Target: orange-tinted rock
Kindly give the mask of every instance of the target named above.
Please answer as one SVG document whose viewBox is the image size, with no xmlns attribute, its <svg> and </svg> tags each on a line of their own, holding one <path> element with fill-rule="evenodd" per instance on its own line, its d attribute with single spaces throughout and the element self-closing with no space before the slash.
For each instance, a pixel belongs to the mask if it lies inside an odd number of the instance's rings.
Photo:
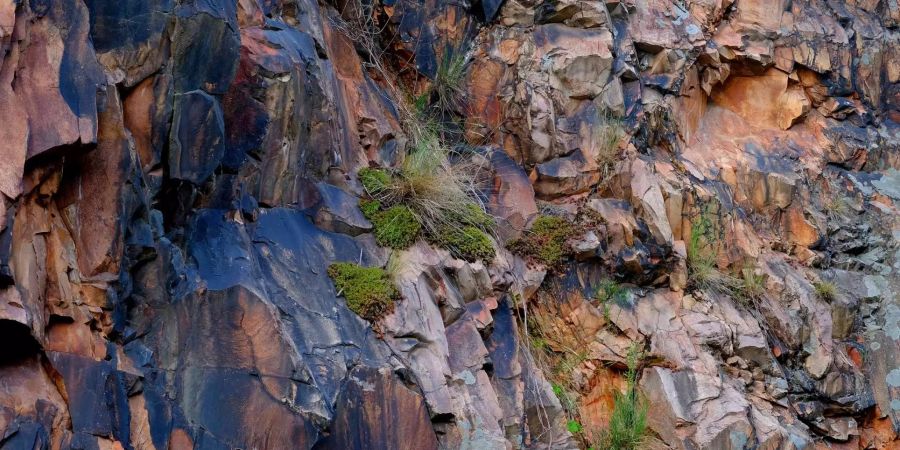
<svg viewBox="0 0 900 450">
<path fill-rule="evenodd" d="M 136 164 L 130 140 L 124 129 L 122 105 L 115 90 L 111 88 L 107 92 L 107 103 L 99 118 L 99 136 L 101 141 L 97 148 L 86 154 L 73 158 L 70 175 L 63 178 L 58 196 L 57 205 L 68 228 L 72 232 L 75 246 L 78 250 L 78 263 L 81 273 L 88 278 L 103 273 L 116 274 L 124 237 L 124 225 L 117 216 L 130 209 L 129 193 L 125 184 Z"/>
<path fill-rule="evenodd" d="M 467 98 L 468 98 L 467 108 L 470 113 L 469 134 L 469 140 L 476 143 L 482 142 L 492 134 L 501 125 L 503 117 L 503 107 L 497 94 L 504 76 L 504 64 L 493 59 L 485 58 L 475 60 L 469 73 L 470 79 Z M 501 42 L 501 51 L 503 42 L 516 42 L 510 40 Z"/>
<path fill-rule="evenodd" d="M 320 444 L 323 449 L 372 448 L 387 449 L 427 450 L 439 448 L 426 410 L 420 396 L 412 391 L 387 370 L 378 371 L 371 369 L 359 368 L 349 374 L 349 380 L 337 402 L 337 414 L 329 437 Z"/>
<path fill-rule="evenodd" d="M 583 426 L 589 439 L 594 440 L 599 439 L 599 432 L 608 428 L 610 417 L 614 409 L 615 394 L 621 394 L 625 387 L 625 379 L 609 369 L 601 368 L 593 373 L 589 381 L 589 391 L 581 397 L 581 402 L 578 409 Z"/>
<path fill-rule="evenodd" d="M 900 75 L 895 1 L 851 0 L 847 2 L 727 0 L 667 1 L 489 0 L 468 4 L 399 0 L 368 11 L 351 3 L 274 0 L 30 0 L 0 0 L 0 342 L 0 377 L 0 447 L 108 449 L 225 448 L 574 448 L 577 444 L 565 428 L 566 412 L 522 340 L 538 320 L 550 324 L 549 350 L 586 353 L 570 375 L 582 392 L 580 421 L 595 438 L 609 418 L 613 390 L 622 381 L 599 367 L 622 367 L 633 341 L 648 351 L 639 384 L 652 401 L 648 447 L 697 449 L 798 448 L 896 447 L 895 330 L 897 204 L 891 167 L 899 167 Z M 357 206 L 360 166 L 398 167 L 406 154 L 410 119 L 440 123 L 452 158 L 473 157 L 478 200 L 496 217 L 499 240 L 516 234 L 539 212 L 575 217 L 579 228 L 569 241 L 578 253 L 550 275 L 499 246 L 494 261 L 462 262 L 424 238 L 405 250 L 379 250 Z M 373 325 L 353 313 L 326 273 L 335 260 L 387 268 L 402 295 L 390 316 Z M 696 282 L 691 238 L 704 211 L 711 218 L 714 264 L 723 275 L 762 274 L 762 291 L 749 296 L 750 279 L 718 290 Z M 447 81 L 441 65 L 465 54 L 459 104 L 407 114 L 406 97 Z M 587 300 L 609 278 L 619 282 L 625 297 L 601 306 Z M 809 280 L 833 280 L 840 293 L 825 301 Z M 607 140 L 596 131 L 609 118 L 623 130 Z"/>
<path fill-rule="evenodd" d="M 531 219 L 539 212 L 534 199 L 534 190 L 526 174 L 502 151 L 496 150 L 490 153 L 490 166 L 492 174 L 490 189 L 485 189 L 489 195 L 488 211 L 502 221 L 505 226 L 513 227 L 509 230 L 503 229 L 500 234 L 507 236 L 514 236 L 524 229 Z"/>
<path fill-rule="evenodd" d="M 816 228 L 806 220 L 802 210 L 796 206 L 785 210 L 784 221 L 784 227 L 788 232 L 788 238 L 790 242 L 801 247 L 808 247 L 814 243 L 819 239 L 819 234 Z"/>
<path fill-rule="evenodd" d="M 551 72 L 550 85 L 573 98 L 595 97 L 607 84 L 613 60 L 610 48 L 612 44 L 612 36 L 605 31 L 580 30 L 553 24 L 538 27 L 535 32 L 535 58 L 547 61 Z"/>
<path fill-rule="evenodd" d="M 811 103 L 802 89 L 788 86 L 788 74 L 776 69 L 770 69 L 762 76 L 733 76 L 725 84 L 722 89 L 713 92 L 712 99 L 715 103 L 735 112 L 750 123 L 757 126 L 787 129 L 807 114 L 811 107 Z"/>
</svg>

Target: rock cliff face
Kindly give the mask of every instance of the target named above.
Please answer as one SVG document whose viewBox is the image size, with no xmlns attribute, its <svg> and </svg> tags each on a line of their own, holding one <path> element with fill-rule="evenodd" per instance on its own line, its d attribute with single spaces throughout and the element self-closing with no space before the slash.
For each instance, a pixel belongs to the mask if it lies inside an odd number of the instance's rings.
<svg viewBox="0 0 900 450">
<path fill-rule="evenodd" d="M 449 2 L 421 0 L 0 0 L 0 449 L 457 449 L 584 448 L 597 445 L 612 416 L 615 394 L 625 388 L 629 348 L 642 350 L 635 382 L 650 408 L 644 447 L 656 449 L 900 449 L 900 6 L 895 0 L 486 0 Z M 404 251 L 380 248 L 357 202 L 366 194 L 356 175 L 361 167 L 400 167 L 409 149 L 409 106 L 449 85 L 454 100 L 441 105 L 445 139 L 465 151 L 480 180 L 475 196 L 497 220 L 492 261 L 463 261 L 425 238 Z M 389 315 L 374 325 L 351 311 L 327 274 L 337 261 L 388 268 L 401 297 Z M 552 266 L 506 249 L 543 214 L 572 220 L 563 262 Z M 613 286 L 617 294 L 603 303 L 596 292 Z M 709 261 L 696 266 L 701 237 Z"/>
</svg>

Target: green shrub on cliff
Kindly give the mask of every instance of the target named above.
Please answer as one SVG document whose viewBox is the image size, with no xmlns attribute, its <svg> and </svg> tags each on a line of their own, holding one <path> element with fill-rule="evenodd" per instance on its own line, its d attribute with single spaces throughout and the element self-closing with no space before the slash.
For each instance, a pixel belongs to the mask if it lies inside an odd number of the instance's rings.
<svg viewBox="0 0 900 450">
<path fill-rule="evenodd" d="M 399 293 L 387 274 L 383 269 L 375 267 L 368 268 L 349 263 L 334 263 L 328 267 L 328 274 L 332 279 L 338 294 L 344 296 L 349 309 L 370 322 L 375 323 L 393 310 L 395 300 L 399 299 Z"/>
<path fill-rule="evenodd" d="M 628 352 L 626 378 L 627 385 L 625 394 L 615 393 L 614 405 L 608 428 L 601 433 L 599 441 L 593 448 L 600 450 L 636 450 L 643 444 L 646 435 L 647 425 L 648 402 L 641 395 L 637 388 L 638 365 L 642 356 L 636 345 L 632 345 Z"/>
<path fill-rule="evenodd" d="M 437 98 L 437 105 L 442 111 L 451 112 L 459 106 L 460 100 L 463 94 L 466 70 L 466 62 L 465 55 L 462 51 L 448 48 L 444 51 L 444 56 L 438 66 L 432 88 Z"/>
<path fill-rule="evenodd" d="M 359 169 L 358 178 L 368 194 L 372 196 L 376 196 L 386 190 L 391 184 L 391 174 L 384 169 L 368 168 Z"/>
<path fill-rule="evenodd" d="M 403 205 L 396 205 L 385 210 L 373 213 L 370 219 L 374 225 L 376 241 L 382 246 L 397 249 L 406 249 L 416 241 L 421 229 L 421 225 L 409 208 Z"/>
<path fill-rule="evenodd" d="M 575 234 L 576 228 L 573 223 L 562 217 L 543 215 L 535 219 L 532 226 L 523 237 L 512 241 L 508 244 L 508 248 L 514 252 L 533 259 L 551 269 L 558 269 L 566 256 L 572 252 L 567 240 Z"/>
<path fill-rule="evenodd" d="M 831 301 L 835 298 L 837 293 L 836 285 L 828 281 L 822 280 L 813 283 L 814 289 L 817 296 L 823 300 L 827 301 Z"/>
<path fill-rule="evenodd" d="M 471 225 L 467 225 L 462 227 L 446 227 L 442 233 L 437 237 L 437 241 L 440 246 L 449 250 L 454 257 L 471 261 L 482 260 L 489 262 L 495 255 L 495 251 L 492 242 L 486 233 L 477 227 Z"/>
<path fill-rule="evenodd" d="M 438 138 L 431 131 L 421 130 L 425 135 L 419 137 L 418 148 L 406 158 L 401 168 L 394 174 L 378 169 L 364 169 L 359 172 L 360 180 L 371 198 L 360 201 L 360 207 L 366 217 L 373 223 L 376 239 L 380 245 L 398 249 L 405 249 L 414 242 L 420 231 L 424 231 L 429 241 L 450 250 L 454 256 L 472 261 L 479 259 L 490 260 L 496 254 L 489 236 L 495 225 L 495 221 L 473 198 L 474 191 L 471 172 L 450 165 Z"/>
</svg>

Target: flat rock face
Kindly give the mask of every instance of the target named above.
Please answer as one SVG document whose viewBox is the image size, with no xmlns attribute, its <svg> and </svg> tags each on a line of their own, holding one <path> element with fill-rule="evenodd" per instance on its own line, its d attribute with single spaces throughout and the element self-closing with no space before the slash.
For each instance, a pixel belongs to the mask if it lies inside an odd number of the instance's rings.
<svg viewBox="0 0 900 450">
<path fill-rule="evenodd" d="M 649 406 L 645 446 L 655 449 L 892 449 L 900 447 L 900 35 L 897 1 L 627 0 L 335 1 L 287 0 L 0 0 L 0 449 L 599 449 L 621 393 L 633 385 Z M 463 261 L 424 237 L 405 250 L 380 248 L 358 203 L 366 194 L 356 175 L 362 167 L 402 168 L 424 119 L 436 126 L 457 171 L 474 182 L 472 196 L 495 219 L 493 260 Z M 327 274 L 335 261 L 385 268 L 401 296 L 384 319 L 372 324 L 354 313 Z M 573 222 L 557 266 L 507 250 L 510 240 L 535 238 L 529 229 L 542 214 Z M 634 380 L 627 380 L 629 355 L 641 350 Z"/>
</svg>

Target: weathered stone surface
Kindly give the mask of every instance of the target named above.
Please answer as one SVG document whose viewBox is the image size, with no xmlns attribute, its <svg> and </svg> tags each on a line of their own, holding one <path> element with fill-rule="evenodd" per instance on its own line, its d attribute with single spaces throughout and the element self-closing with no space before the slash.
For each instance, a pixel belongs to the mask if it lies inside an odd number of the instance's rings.
<svg viewBox="0 0 900 450">
<path fill-rule="evenodd" d="M 367 448 L 400 449 L 438 449 L 438 443 L 421 398 L 403 384 L 392 374 L 384 370 L 377 371 L 360 367 L 353 370 L 349 375 L 349 381 L 338 398 L 336 416 L 331 434 L 315 448 L 330 449 Z"/>
<path fill-rule="evenodd" d="M 215 98 L 204 92 L 196 90 L 177 95 L 173 114 L 172 137 L 169 144 L 169 172 L 173 178 L 187 181 L 197 184 L 203 183 L 219 165 L 224 155 L 224 122 L 220 104 Z"/>
<path fill-rule="evenodd" d="M 612 414 L 614 394 L 624 388 L 628 353 L 643 350 L 635 382 L 650 402 L 649 449 L 890 449 L 897 446 L 900 423 L 900 351 L 898 170 L 900 166 L 900 11 L 894 1 L 582 1 L 366 2 L 292 0 L 0 1 L 0 342 L 0 447 L 26 449 L 325 448 L 580 448 L 597 443 Z M 476 263 L 455 259 L 430 236 L 403 250 L 379 249 L 359 208 L 359 167 L 402 168 L 427 119 L 453 162 L 465 158 L 473 199 L 497 219 L 495 259 Z M 401 293 L 388 317 L 371 324 L 350 310 L 326 272 L 334 261 L 384 268 Z M 560 265 L 547 271 L 498 244 L 525 235 L 539 213 L 573 220 Z"/>
<path fill-rule="evenodd" d="M 168 43 L 163 39 L 170 24 L 175 21 L 173 13 L 175 2 L 170 0 L 131 1 L 86 0 L 85 4 L 89 10 L 91 39 L 99 61 L 111 75 L 119 81 L 125 80 L 126 85 L 131 86 L 150 75 L 160 68 L 167 58 Z"/>
<path fill-rule="evenodd" d="M 317 186 L 320 200 L 316 206 L 315 222 L 318 227 L 326 230 L 355 236 L 372 229 L 372 225 L 364 216 L 359 208 L 355 197 L 332 185 L 320 183 Z"/>
<path fill-rule="evenodd" d="M 210 94 L 224 94 L 235 75 L 238 63 L 240 40 L 234 0 L 209 0 L 179 5 L 175 11 L 176 19 L 172 38 L 173 44 L 172 51 L 174 86 L 176 94 L 185 93 L 196 90 L 203 90 Z"/>
<path fill-rule="evenodd" d="M 528 223 L 538 212 L 534 196 L 534 189 L 524 171 L 519 167 L 505 153 L 498 151 L 492 151 L 489 157 L 492 176 L 490 187 L 486 190 L 489 195 L 489 201 L 486 206 L 490 213 L 503 221 L 504 227 L 501 231 L 507 236 L 515 236 L 524 229 Z M 513 229 L 505 228 L 508 226 Z"/>
<path fill-rule="evenodd" d="M 537 28 L 535 32 L 535 57 L 546 61 L 551 72 L 550 85 L 573 98 L 594 97 L 600 93 L 608 81 L 612 67 L 612 55 L 610 51 L 612 36 L 607 33 L 576 29 L 558 25 L 545 25 Z"/>
</svg>

